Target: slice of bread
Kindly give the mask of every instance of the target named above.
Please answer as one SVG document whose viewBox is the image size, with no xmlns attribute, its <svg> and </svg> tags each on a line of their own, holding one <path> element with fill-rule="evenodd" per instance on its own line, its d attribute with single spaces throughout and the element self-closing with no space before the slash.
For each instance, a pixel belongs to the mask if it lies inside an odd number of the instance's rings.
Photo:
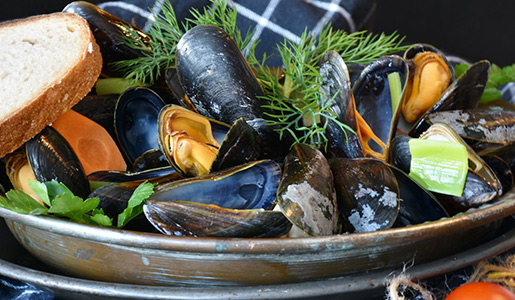
<svg viewBox="0 0 515 300">
<path fill-rule="evenodd" d="M 102 65 L 102 59 L 99 48 L 95 40 L 87 21 L 78 15 L 70 13 L 54 13 L 0 23 L 0 158 L 18 148 L 69 109 L 86 95 L 94 85 L 100 73 Z"/>
</svg>

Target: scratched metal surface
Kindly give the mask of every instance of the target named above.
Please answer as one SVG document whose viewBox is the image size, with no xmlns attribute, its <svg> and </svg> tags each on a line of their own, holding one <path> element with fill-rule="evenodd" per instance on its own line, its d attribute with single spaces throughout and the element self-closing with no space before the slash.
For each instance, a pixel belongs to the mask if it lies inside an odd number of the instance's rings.
<svg viewBox="0 0 515 300">
<path fill-rule="evenodd" d="M 291 283 L 356 275 L 365 272 L 378 272 L 398 269 L 414 258 L 417 265 L 439 259 L 478 245 L 494 236 L 502 218 L 515 213 L 515 192 L 511 191 L 494 204 L 449 218 L 413 226 L 368 233 L 303 238 L 263 239 L 197 238 L 177 237 L 88 226 L 47 217 L 23 215 L 0 208 L 0 216 L 4 217 L 8 226 L 20 244 L 36 257 L 67 275 L 86 279 L 121 283 L 150 285 L 215 286 L 261 285 Z"/>
</svg>

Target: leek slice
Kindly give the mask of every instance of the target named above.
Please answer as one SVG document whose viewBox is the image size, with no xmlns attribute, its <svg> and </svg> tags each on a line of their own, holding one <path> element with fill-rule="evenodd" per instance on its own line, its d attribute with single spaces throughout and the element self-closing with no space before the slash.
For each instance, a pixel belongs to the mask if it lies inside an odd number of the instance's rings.
<svg viewBox="0 0 515 300">
<path fill-rule="evenodd" d="M 395 115 L 395 111 L 396 112 L 400 102 L 402 90 L 400 77 L 399 72 L 393 72 L 387 75 L 390 91 L 392 110 L 392 115 Z"/>
<path fill-rule="evenodd" d="M 412 157 L 409 176 L 430 191 L 456 196 L 462 196 L 468 170 L 468 156 L 466 147 L 459 143 L 447 141 L 443 141 L 423 139 L 414 139 L 409 140 L 409 146 Z"/>
</svg>

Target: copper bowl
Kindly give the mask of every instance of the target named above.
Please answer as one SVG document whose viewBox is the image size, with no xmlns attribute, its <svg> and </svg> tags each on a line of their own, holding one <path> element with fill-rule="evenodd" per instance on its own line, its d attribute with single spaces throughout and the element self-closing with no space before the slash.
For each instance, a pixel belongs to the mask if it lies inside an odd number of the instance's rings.
<svg viewBox="0 0 515 300">
<path fill-rule="evenodd" d="M 496 234 L 504 218 L 515 213 L 515 191 L 512 190 L 492 204 L 447 218 L 417 225 L 374 232 L 303 238 L 278 238 L 256 239 L 178 237 L 84 225 L 49 217 L 26 215 L 0 208 L 0 216 L 4 217 L 9 228 L 18 241 L 35 257 L 68 275 L 93 280 L 144 285 L 200 286 L 205 285 L 265 285 L 325 279 L 379 271 L 398 270 L 408 263 L 421 264 L 439 259 L 479 245 Z"/>
</svg>

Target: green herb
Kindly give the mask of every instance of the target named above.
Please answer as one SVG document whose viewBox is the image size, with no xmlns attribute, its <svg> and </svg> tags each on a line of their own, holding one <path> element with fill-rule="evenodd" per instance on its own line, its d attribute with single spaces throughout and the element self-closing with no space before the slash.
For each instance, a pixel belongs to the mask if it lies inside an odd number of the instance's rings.
<svg viewBox="0 0 515 300">
<path fill-rule="evenodd" d="M 153 185 L 149 183 L 145 183 L 139 185 L 133 193 L 129 199 L 127 208 L 123 212 L 118 215 L 117 227 L 121 228 L 125 226 L 129 221 L 143 212 L 143 205 L 146 199 L 152 195 L 153 191 Z"/>
<path fill-rule="evenodd" d="M 11 190 L 6 193 L 7 198 L 0 197 L 0 207 L 6 208 L 23 214 L 42 215 L 50 214 L 58 217 L 65 218 L 80 223 L 113 227 L 112 219 L 105 215 L 104 211 L 97 208 L 100 200 L 96 198 L 83 199 L 73 194 L 65 185 L 54 180 L 43 183 L 36 181 L 33 182 L 29 181 L 30 186 L 36 194 L 48 207 L 43 205 L 33 198 L 22 191 L 15 190 Z M 137 187 L 129 200 L 128 206 L 123 212 L 119 214 L 117 227 L 122 228 L 131 220 L 142 212 L 142 208 L 145 201 L 153 192 L 153 184 L 145 182 Z"/>
<path fill-rule="evenodd" d="M 498 88 L 510 82 L 515 82 L 515 64 L 514 64 L 501 68 L 493 63 L 490 70 L 489 78 L 482 96 L 480 100 L 482 102 L 487 102 L 498 99 L 502 98 L 502 93 Z M 465 64 L 460 64 L 455 67 L 455 74 L 456 78 L 468 70 L 469 66 Z"/>
<path fill-rule="evenodd" d="M 139 35 L 133 27 L 128 26 L 124 28 L 125 35 L 121 36 L 127 45 L 136 50 L 140 51 L 143 55 L 142 57 L 115 62 L 114 67 L 124 73 L 124 77 L 132 82 L 146 83 L 153 84 L 160 75 L 163 70 L 175 67 L 175 57 L 177 44 L 186 31 L 195 26 L 203 24 L 215 25 L 220 27 L 230 34 L 241 49 L 249 46 L 252 36 L 249 31 L 243 40 L 241 33 L 236 25 L 236 18 L 237 12 L 232 7 L 228 5 L 228 0 L 211 0 L 212 6 L 201 11 L 192 8 L 190 12 L 193 18 L 187 19 L 185 24 L 179 24 L 172 5 L 169 0 L 166 0 L 161 7 L 161 14 L 155 21 L 147 34 L 148 41 L 143 37 Z M 254 49 L 256 45 L 249 47 L 250 51 Z"/>
<path fill-rule="evenodd" d="M 266 94 L 265 100 L 270 104 L 263 105 L 274 113 L 268 113 L 267 125 L 276 126 L 281 136 L 288 134 L 294 139 L 295 143 L 307 143 L 317 147 L 327 146 L 328 139 L 324 132 L 329 122 L 335 122 L 345 132 L 355 133 L 348 125 L 339 121 L 337 115 L 329 109 L 333 101 L 323 101 L 319 89 L 323 82 L 317 66 L 322 55 L 328 51 L 333 50 L 340 53 L 346 63 L 365 63 L 370 62 L 385 54 L 391 54 L 407 49 L 401 45 L 402 41 L 395 33 L 391 35 L 373 35 L 363 31 L 349 34 L 340 30 L 335 31 L 329 26 L 325 26 L 318 37 L 314 38 L 311 33 L 306 30 L 302 35 L 298 44 L 285 40 L 278 48 L 284 68 L 284 79 L 280 80 L 278 74 L 267 70 L 263 63 L 254 67 L 258 70 L 257 76 L 264 87 Z"/>
<path fill-rule="evenodd" d="M 350 127 L 338 120 L 336 115 L 329 108 L 332 104 L 332 99 L 322 101 L 318 88 L 322 83 L 322 79 L 317 69 L 318 62 L 323 54 L 330 50 L 337 51 L 347 63 L 368 63 L 383 55 L 396 53 L 405 50 L 409 46 L 400 46 L 403 40 L 396 33 L 375 35 L 363 31 L 350 33 L 340 30 L 335 30 L 328 24 L 324 25 L 317 38 L 306 29 L 297 44 L 287 40 L 276 46 L 283 62 L 285 79 L 281 78 L 278 72 L 266 66 L 267 55 L 260 59 L 255 56 L 255 48 L 259 41 L 252 38 L 253 32 L 249 29 L 244 38 L 236 25 L 237 13 L 235 9 L 229 6 L 227 0 L 219 1 L 211 0 L 212 6 L 202 12 L 195 9 L 191 10 L 192 18 L 188 19 L 185 24 L 178 24 L 172 5 L 166 0 L 162 8 L 162 13 L 148 33 L 149 45 L 131 28 L 126 28 L 126 32 L 131 32 L 126 40 L 127 44 L 141 51 L 145 56 L 141 58 L 117 62 L 117 67 L 125 72 L 125 78 L 135 81 L 152 83 L 164 69 L 174 68 L 176 46 L 182 35 L 192 27 L 203 24 L 209 24 L 221 27 L 233 38 L 240 50 L 244 53 L 249 64 L 256 72 L 256 76 L 265 91 L 266 95 L 263 100 L 264 106 L 271 110 L 267 124 L 276 127 L 281 137 L 289 135 L 298 143 L 304 142 L 319 147 L 327 144 L 325 129 L 329 122 L 335 122 L 339 126 L 353 132 Z"/>
</svg>

